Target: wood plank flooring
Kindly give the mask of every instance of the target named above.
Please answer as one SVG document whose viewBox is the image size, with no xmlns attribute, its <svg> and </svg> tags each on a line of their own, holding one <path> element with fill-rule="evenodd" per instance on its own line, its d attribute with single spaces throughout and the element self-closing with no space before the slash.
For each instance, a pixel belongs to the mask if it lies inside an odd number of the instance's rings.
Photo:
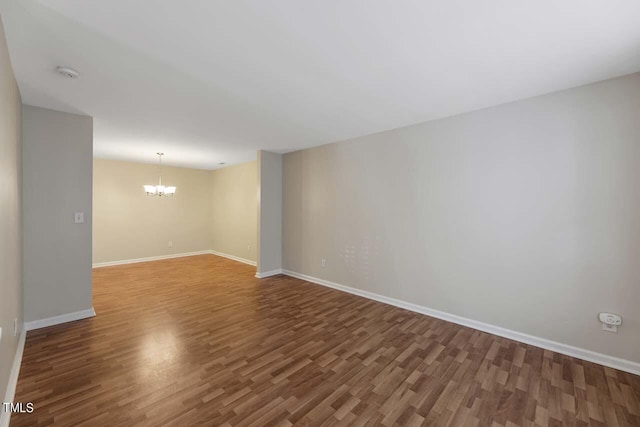
<svg viewBox="0 0 640 427">
<path fill-rule="evenodd" d="M 11 426 L 75 425 L 90 426 L 249 426 L 334 425 L 571 426 L 640 426 L 640 377 L 593 364 L 285 276 L 256 280 L 253 267 L 211 255 L 94 269 L 94 304 L 98 317 L 29 332 L 15 400 L 34 403 L 35 413 L 12 415 Z"/>
</svg>

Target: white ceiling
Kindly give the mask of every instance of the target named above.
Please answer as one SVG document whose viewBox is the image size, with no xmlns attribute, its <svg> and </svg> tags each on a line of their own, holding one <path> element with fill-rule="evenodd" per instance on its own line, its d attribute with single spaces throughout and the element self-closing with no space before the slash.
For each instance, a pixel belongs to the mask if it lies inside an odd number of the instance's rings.
<svg viewBox="0 0 640 427">
<path fill-rule="evenodd" d="M 13 62 L 24 103 L 94 116 L 94 156 L 155 163 L 155 151 L 164 150 L 167 164 L 210 169 L 222 161 L 231 164 L 254 159 L 257 149 L 285 152 L 408 125 L 640 71 L 640 0 L 547 0 L 525 1 L 503 0 L 223 0 L 0 0 L 0 7 Z M 68 65 L 82 72 L 78 80 L 65 79 L 54 72 L 57 65 Z"/>
</svg>

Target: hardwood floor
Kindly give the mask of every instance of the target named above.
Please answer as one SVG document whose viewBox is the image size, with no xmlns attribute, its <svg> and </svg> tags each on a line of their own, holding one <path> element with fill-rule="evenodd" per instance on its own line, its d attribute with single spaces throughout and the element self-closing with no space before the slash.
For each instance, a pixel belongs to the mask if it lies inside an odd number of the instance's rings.
<svg viewBox="0 0 640 427">
<path fill-rule="evenodd" d="M 211 255 L 94 269 L 94 301 L 97 317 L 29 332 L 15 400 L 34 403 L 35 413 L 12 415 L 11 426 L 61 425 L 110 426 L 187 426 L 394 425 L 511 426 L 584 425 L 640 426 L 640 377 L 607 368 L 285 276 L 256 280 L 253 267 Z"/>
</svg>

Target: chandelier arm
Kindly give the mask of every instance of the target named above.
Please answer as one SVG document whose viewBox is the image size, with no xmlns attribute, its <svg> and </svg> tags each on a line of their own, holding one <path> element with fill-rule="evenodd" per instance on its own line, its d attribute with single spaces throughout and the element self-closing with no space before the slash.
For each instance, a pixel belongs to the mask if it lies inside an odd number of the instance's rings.
<svg viewBox="0 0 640 427">
<path fill-rule="evenodd" d="M 175 194 L 176 188 L 175 186 L 170 186 L 166 187 L 162 185 L 162 157 L 165 153 L 159 152 L 155 153 L 159 156 L 159 176 L 158 185 L 145 185 L 144 188 L 147 195 L 160 197 L 167 196 L 172 196 Z"/>
</svg>

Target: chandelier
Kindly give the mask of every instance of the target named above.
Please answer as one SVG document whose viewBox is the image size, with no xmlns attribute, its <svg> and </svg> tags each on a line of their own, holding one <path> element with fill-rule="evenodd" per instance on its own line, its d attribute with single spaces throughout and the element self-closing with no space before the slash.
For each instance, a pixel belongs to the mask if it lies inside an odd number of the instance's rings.
<svg viewBox="0 0 640 427">
<path fill-rule="evenodd" d="M 148 196 L 173 196 L 176 191 L 176 186 L 164 186 L 162 183 L 162 157 L 165 153 L 158 152 L 157 154 L 159 157 L 159 180 L 158 185 L 144 185 L 144 190 Z"/>
</svg>

